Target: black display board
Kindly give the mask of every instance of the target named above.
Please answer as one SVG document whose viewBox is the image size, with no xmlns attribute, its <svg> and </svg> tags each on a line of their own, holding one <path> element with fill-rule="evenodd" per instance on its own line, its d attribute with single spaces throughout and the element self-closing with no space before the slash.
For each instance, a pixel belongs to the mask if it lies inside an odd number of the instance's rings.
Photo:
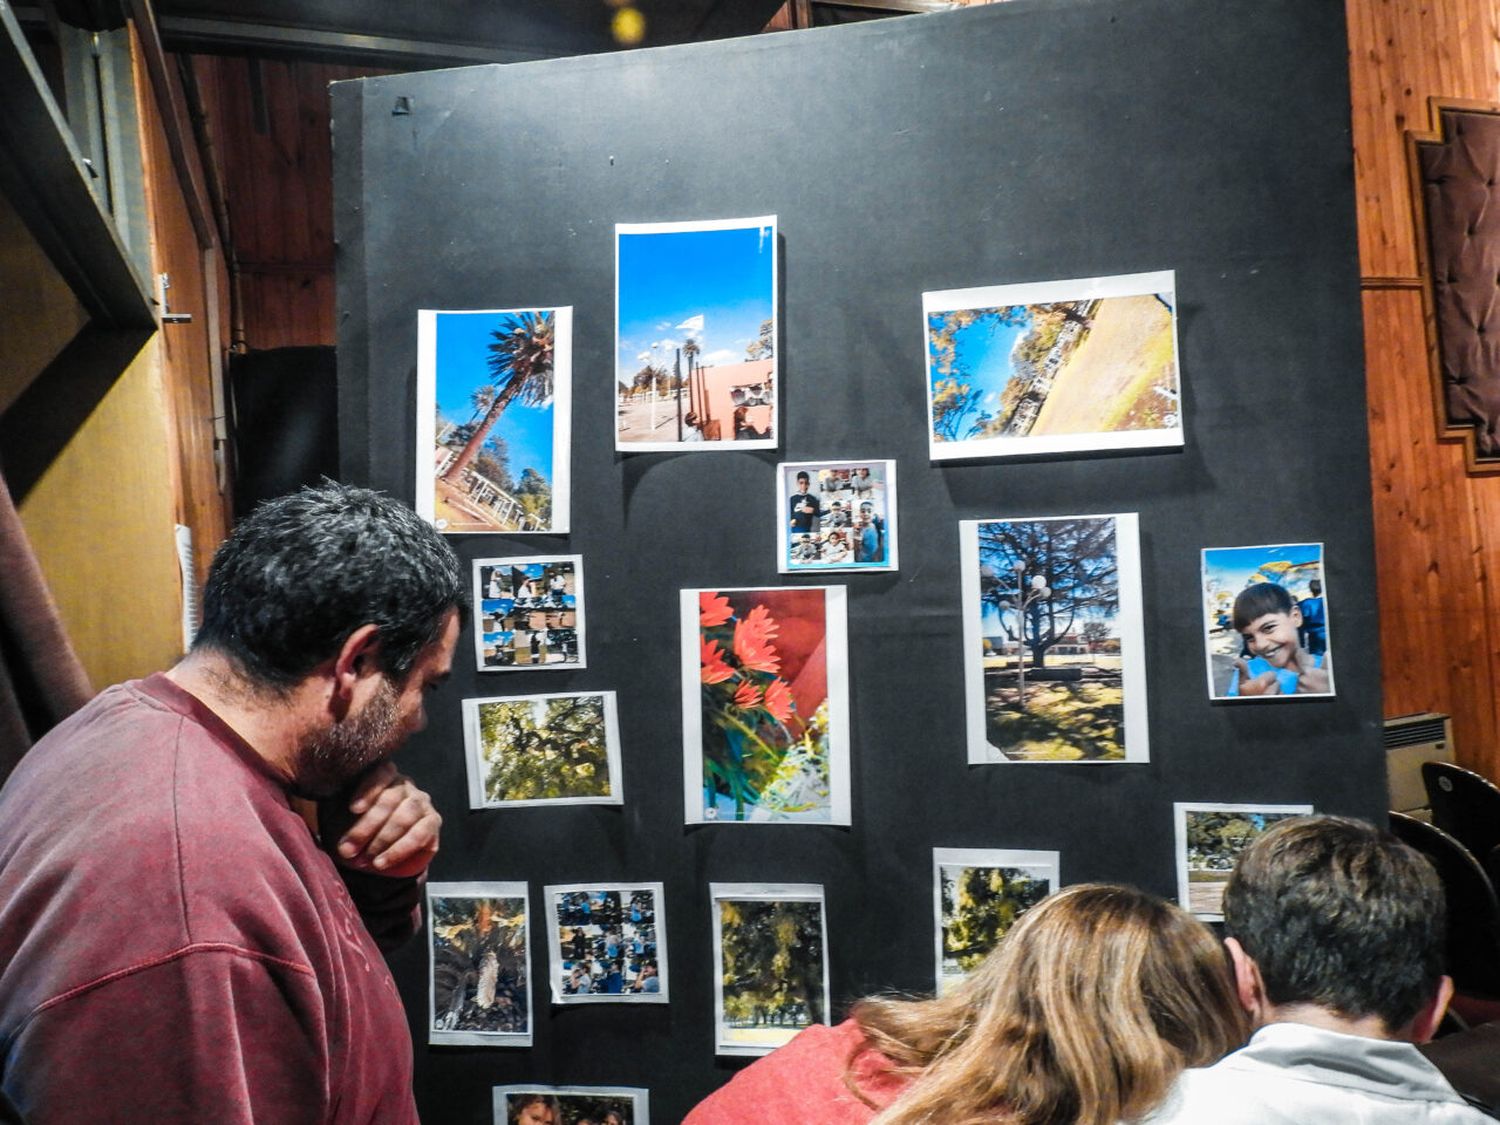
<svg viewBox="0 0 1500 1125">
<path fill-rule="evenodd" d="M 714 1058 L 708 882 L 820 882 L 826 891 L 834 1011 L 869 989 L 932 987 L 932 847 L 1058 849 L 1064 882 L 1120 880 L 1175 894 L 1172 801 L 1312 802 L 1318 809 L 1376 817 L 1384 809 L 1377 630 L 1342 6 L 1296 0 L 1020 0 L 1002 5 L 832 29 L 584 58 L 369 79 L 334 87 L 340 323 L 340 443 L 344 477 L 412 497 L 417 309 L 574 306 L 573 533 L 564 537 L 454 538 L 464 558 L 547 551 L 580 553 L 586 562 L 588 669 L 479 676 L 465 635 L 456 672 L 401 759 L 446 816 L 436 880 L 528 880 L 533 898 L 535 1044 L 529 1051 L 426 1047 L 427 951 L 416 941 L 393 962 L 413 1018 L 419 1102 L 428 1121 L 488 1121 L 491 1085 L 523 1081 L 649 1086 L 654 1121 L 674 1122 L 740 1064 Z M 848 577 L 854 819 L 853 828 L 682 825 L 677 590 L 779 584 L 776 564 L 774 466 L 779 459 L 890 457 L 899 461 L 901 571 Z M 1187 442 L 1180 452 L 932 465 L 926 448 L 921 298 L 923 290 L 1176 269 Z M 1140 512 L 1151 745 L 1149 765 L 966 765 L 957 521 L 969 517 Z M 613 448 L 613 224 L 777 214 L 781 226 L 781 451 L 619 455 Z M 1202 546 L 1324 541 L 1339 661 L 1337 698 L 1263 705 L 1210 704 L 1205 692 L 1198 570 Z M 626 805 L 469 812 L 467 808 L 460 698 L 586 688 L 619 691 Z M 549 1008 L 540 891 L 545 882 L 664 880 L 673 1001 L 666 1007 Z"/>
</svg>

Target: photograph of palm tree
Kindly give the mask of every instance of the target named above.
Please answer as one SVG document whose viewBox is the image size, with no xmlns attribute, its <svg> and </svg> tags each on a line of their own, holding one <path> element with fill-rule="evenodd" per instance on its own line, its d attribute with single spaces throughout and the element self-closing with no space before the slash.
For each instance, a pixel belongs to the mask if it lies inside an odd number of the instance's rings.
<svg viewBox="0 0 1500 1125">
<path fill-rule="evenodd" d="M 1335 694 L 1328 597 L 1322 543 L 1298 543 L 1203 549 L 1202 554 L 1202 586 L 1206 657 L 1210 699 L 1250 701 L 1324 697 Z"/>
<path fill-rule="evenodd" d="M 553 694 L 462 700 L 471 809 L 548 804 L 620 804 L 623 800 L 620 778 L 619 742 L 614 691 L 583 694 Z"/>
<path fill-rule="evenodd" d="M 936 989 L 941 995 L 980 964 L 1022 914 L 1059 887 L 1059 853 L 1051 851 L 934 848 L 934 905 L 937 945 Z"/>
<path fill-rule="evenodd" d="M 453 533 L 559 533 L 569 531 L 570 396 L 571 384 L 571 307 L 464 311 L 421 310 L 418 314 L 417 432 L 417 510 L 443 531 Z"/>
<path fill-rule="evenodd" d="M 529 908 L 525 882 L 459 882 L 427 884 L 426 895 L 430 955 L 429 1002 L 429 1044 L 529 1047 L 532 1042 L 531 969 L 527 927 Z"/>
<path fill-rule="evenodd" d="M 741 219 L 616 225 L 616 449 L 637 451 L 692 450 L 733 445 L 737 448 L 774 448 L 777 444 L 777 224 L 775 215 Z"/>
<path fill-rule="evenodd" d="M 681 590 L 684 809 L 687 823 L 850 823 L 846 603 L 844 587 Z"/>
<path fill-rule="evenodd" d="M 823 887 L 811 884 L 776 885 L 712 883 L 711 888 L 713 937 L 716 954 L 715 991 L 716 1053 L 723 1055 L 759 1055 L 768 1053 L 814 1023 L 828 1023 L 830 1011 Z"/>
<path fill-rule="evenodd" d="M 1137 519 L 1134 514 L 961 521 L 960 534 L 966 656 L 965 669 L 969 762 L 1132 762 L 1148 760 L 1143 633 Z"/>
<path fill-rule="evenodd" d="M 1222 905 L 1224 892 L 1238 856 L 1260 835 L 1279 821 L 1293 817 L 1314 814 L 1313 805 L 1196 804 L 1174 803 L 1178 890 L 1179 904 L 1203 921 L 1223 921 Z"/>
<path fill-rule="evenodd" d="M 1164 272 L 930 292 L 923 295 L 927 365 L 930 455 L 934 459 L 994 457 L 1182 445 L 1183 432 L 1176 336 L 1174 273 Z"/>
</svg>

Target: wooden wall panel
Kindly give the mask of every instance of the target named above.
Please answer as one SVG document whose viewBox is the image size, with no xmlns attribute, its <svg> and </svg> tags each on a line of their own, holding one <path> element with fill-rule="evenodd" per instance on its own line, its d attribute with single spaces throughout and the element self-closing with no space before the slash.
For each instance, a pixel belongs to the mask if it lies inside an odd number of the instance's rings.
<svg viewBox="0 0 1500 1125">
<path fill-rule="evenodd" d="M 1490 0 L 1347 0 L 1352 113 L 1363 300 L 1385 710 L 1388 716 L 1428 709 L 1453 714 L 1456 753 L 1463 764 L 1500 780 L 1500 715 L 1495 678 L 1500 669 L 1500 601 L 1489 577 L 1500 573 L 1500 478 L 1467 475 L 1461 445 L 1439 441 L 1426 344 L 1405 147 L 1405 130 L 1428 128 L 1427 98 L 1434 96 L 1500 101 L 1500 17 Z"/>
</svg>

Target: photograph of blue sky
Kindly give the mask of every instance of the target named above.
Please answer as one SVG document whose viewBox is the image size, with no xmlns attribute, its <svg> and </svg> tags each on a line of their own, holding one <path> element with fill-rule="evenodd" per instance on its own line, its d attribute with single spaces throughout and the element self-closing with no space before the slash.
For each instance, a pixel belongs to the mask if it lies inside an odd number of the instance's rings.
<svg viewBox="0 0 1500 1125">
<path fill-rule="evenodd" d="M 752 219 L 752 225 L 710 230 L 665 229 L 641 233 L 617 232 L 618 264 L 617 289 L 617 380 L 629 384 L 647 363 L 671 371 L 675 352 L 689 336 L 697 340 L 701 349 L 697 362 L 704 367 L 746 362 L 746 347 L 758 339 L 762 323 L 775 315 L 775 225 Z"/>
<path fill-rule="evenodd" d="M 1011 306 L 1010 316 L 980 318 L 973 323 L 956 331 L 954 335 L 956 355 L 955 370 L 982 396 L 977 403 L 977 410 L 993 415 L 999 408 L 1001 395 L 1006 385 L 1016 373 L 1010 358 L 1012 350 L 1031 328 L 1032 320 L 1028 306 Z M 941 373 L 937 363 L 929 363 L 930 382 L 935 390 L 940 381 L 953 377 Z M 928 316 L 930 333 L 940 331 L 947 313 L 939 312 Z M 1011 318 L 1016 320 L 1015 324 L 1002 323 Z"/>
<path fill-rule="evenodd" d="M 512 312 L 440 312 L 436 314 L 435 380 L 436 400 L 442 419 L 459 426 L 477 420 L 472 396 L 477 389 L 494 382 L 488 363 L 494 330 L 510 319 Z M 515 400 L 508 404 L 496 422 L 491 435 L 503 439 L 508 452 L 508 468 L 513 479 L 519 480 L 525 468 L 532 468 L 551 484 L 553 477 L 554 412 L 552 399 L 545 406 L 530 406 Z"/>
<path fill-rule="evenodd" d="M 1203 552 L 1203 572 L 1206 589 L 1219 588 L 1235 591 L 1241 590 L 1258 571 L 1265 580 L 1276 581 L 1289 571 L 1299 572 L 1310 565 L 1317 566 L 1321 563 L 1322 545 L 1314 543 L 1208 549 Z"/>
</svg>

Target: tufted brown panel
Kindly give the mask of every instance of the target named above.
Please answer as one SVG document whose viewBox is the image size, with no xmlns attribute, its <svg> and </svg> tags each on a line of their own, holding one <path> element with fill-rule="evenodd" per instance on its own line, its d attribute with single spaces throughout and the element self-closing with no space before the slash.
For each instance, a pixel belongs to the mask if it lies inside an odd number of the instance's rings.
<svg viewBox="0 0 1500 1125">
<path fill-rule="evenodd" d="M 1449 428 L 1473 427 L 1474 459 L 1500 461 L 1500 186 L 1500 112 L 1447 108 L 1441 109 L 1439 139 L 1415 144 L 1426 230 L 1440 386 L 1440 402 Z"/>
</svg>

